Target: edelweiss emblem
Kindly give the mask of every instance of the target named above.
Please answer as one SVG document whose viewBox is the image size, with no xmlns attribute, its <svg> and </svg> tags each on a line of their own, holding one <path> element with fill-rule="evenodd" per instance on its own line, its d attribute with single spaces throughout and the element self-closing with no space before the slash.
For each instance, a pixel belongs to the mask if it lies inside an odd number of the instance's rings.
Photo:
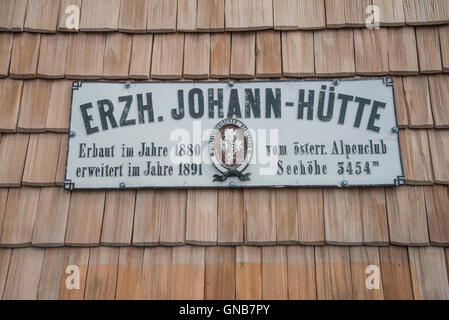
<svg viewBox="0 0 449 320">
<path fill-rule="evenodd" d="M 219 143 L 221 149 L 224 153 L 225 157 L 225 164 L 231 166 L 234 164 L 234 158 L 240 156 L 242 153 L 244 140 L 241 137 L 237 137 L 237 133 L 236 129 L 229 128 L 224 130 L 224 140 L 222 137 L 220 140 L 220 145 Z M 237 161 L 241 159 L 236 159 Z"/>
<path fill-rule="evenodd" d="M 244 174 L 242 172 L 247 166 L 252 155 L 252 139 L 247 127 L 241 122 L 235 119 L 225 119 L 218 123 L 213 129 L 213 131 L 209 141 L 209 149 L 212 160 L 217 169 L 223 173 L 222 175 L 218 174 L 214 174 L 214 181 L 224 181 L 229 177 L 236 176 L 242 181 L 248 181 L 250 173 Z"/>
</svg>

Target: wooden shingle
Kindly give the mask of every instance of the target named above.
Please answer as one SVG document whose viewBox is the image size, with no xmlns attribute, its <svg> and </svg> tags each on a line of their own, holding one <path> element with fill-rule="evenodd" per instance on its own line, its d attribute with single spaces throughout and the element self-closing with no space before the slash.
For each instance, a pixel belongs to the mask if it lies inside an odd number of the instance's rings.
<svg viewBox="0 0 449 320">
<path fill-rule="evenodd" d="M 162 195 L 162 206 L 161 221 L 160 242 L 162 244 L 174 245 L 185 244 L 186 213 L 187 192 L 183 190 L 166 190 Z"/>
<path fill-rule="evenodd" d="M 285 246 L 264 246 L 262 249 L 262 299 L 267 300 L 285 300 L 288 298 L 287 277 L 287 250 Z"/>
<path fill-rule="evenodd" d="M 80 246 L 96 246 L 99 244 L 103 219 L 105 191 L 78 191 L 72 193 L 69 210 L 65 240 L 65 245 Z"/>
<path fill-rule="evenodd" d="M 328 28 L 340 28 L 345 26 L 345 0 L 325 0 L 326 16 L 326 24 Z"/>
<path fill-rule="evenodd" d="M 231 46 L 231 33 L 215 33 L 210 35 L 210 78 L 225 78 L 229 77 L 230 68 Z"/>
<path fill-rule="evenodd" d="M 406 102 L 403 84 L 403 78 L 398 76 L 394 76 L 396 77 L 393 77 L 394 85 L 394 92 L 396 112 L 397 122 L 399 128 L 407 128 L 409 123 L 408 118 Z"/>
<path fill-rule="evenodd" d="M 32 244 L 39 246 L 63 246 L 64 242 L 67 218 L 70 200 L 70 192 L 66 191 L 61 188 L 55 187 L 51 187 L 47 188 L 41 188 L 37 212 L 33 231 Z"/>
<path fill-rule="evenodd" d="M 235 247 L 210 246 L 205 249 L 205 287 L 204 298 L 208 300 L 230 300 L 235 299 L 236 271 L 236 251 Z"/>
<path fill-rule="evenodd" d="M 25 247 L 30 245 L 32 240 L 32 236 L 38 204 L 40 189 L 36 188 L 23 187 L 21 188 L 11 188 L 9 191 L 0 241 L 1 246 L 12 247 Z"/>
<path fill-rule="evenodd" d="M 354 54 L 354 43 L 353 30 L 348 30 L 342 29 L 340 30 L 332 30 L 318 31 L 314 33 L 314 40 L 315 62 L 316 75 L 320 77 L 341 76 L 355 75 Z"/>
<path fill-rule="evenodd" d="M 15 1 L 16 0 L 5 0 L 0 2 L 0 31 L 7 31 L 11 29 L 12 21 L 14 13 Z"/>
<path fill-rule="evenodd" d="M 299 29 L 305 30 L 314 29 L 321 29 L 325 28 L 325 7 L 324 0 L 299 0 Z"/>
<path fill-rule="evenodd" d="M 446 0 L 403 0 L 404 4 L 404 11 L 407 24 L 412 25 L 421 25 L 438 24 L 447 23 L 449 20 L 449 7 Z"/>
<path fill-rule="evenodd" d="M 428 77 L 429 83 L 431 106 L 432 104 L 433 117 L 435 128 L 449 128 L 449 75 L 436 75 Z"/>
<path fill-rule="evenodd" d="M 85 293 L 84 298 L 87 300 L 111 300 L 115 298 L 117 279 L 119 256 L 119 249 L 110 247 L 100 246 L 101 247 L 91 248 L 90 251 L 89 264 L 86 282 Z"/>
<path fill-rule="evenodd" d="M 6 207 L 9 189 L 7 188 L 0 188 L 0 237 L 3 227 L 4 216 L 6 211 Z M 2 280 L 0 275 L 0 292 L 2 292 L 1 287 L 2 289 L 2 283 L 1 285 Z M 1 273 L 1 269 L 0 271 Z"/>
<path fill-rule="evenodd" d="M 233 31 L 259 30 L 272 28 L 273 26 L 272 0 L 249 0 L 245 1 L 233 0 L 225 0 L 225 24 L 226 30 Z"/>
<path fill-rule="evenodd" d="M 4 289 L 5 287 L 9 269 L 12 253 L 12 249 L 3 248 L 1 249 L 0 250 L 0 295 L 3 296 Z"/>
<path fill-rule="evenodd" d="M 177 0 L 148 0 L 148 10 L 147 31 L 152 32 L 172 32 L 176 31 L 177 7 Z"/>
<path fill-rule="evenodd" d="M 133 243 L 135 245 L 155 245 L 159 244 L 161 227 L 161 218 L 162 192 L 159 190 L 138 190 L 136 196 L 134 218 Z"/>
<path fill-rule="evenodd" d="M 429 142 L 431 154 L 433 171 L 436 183 L 445 184 L 449 184 L 449 151 L 447 147 L 449 140 L 449 130 L 429 130 Z"/>
<path fill-rule="evenodd" d="M 273 0 L 273 11 L 274 29 L 279 30 L 296 30 L 299 28 L 300 18 L 299 4 L 299 0 Z"/>
<path fill-rule="evenodd" d="M 301 188 L 297 190 L 298 212 L 298 224 L 299 242 L 302 244 L 311 244 L 320 245 L 325 243 L 324 209 L 323 198 L 323 189 L 319 188 Z"/>
<path fill-rule="evenodd" d="M 427 217 L 429 226 L 429 230 L 430 240 L 432 245 L 449 245 L 449 217 L 448 213 L 449 203 L 449 197 L 448 188 L 445 186 L 437 185 L 432 187 L 425 187 L 424 192 L 425 193 Z"/>
<path fill-rule="evenodd" d="M 366 12 L 366 8 L 371 4 L 371 0 L 345 0 L 344 6 L 345 14 L 345 25 L 352 27 L 365 27 L 367 17 Z"/>
<path fill-rule="evenodd" d="M 82 8 L 80 20 L 80 31 L 113 31 L 118 30 L 118 26 L 120 6 L 120 0 L 83 0 L 82 4 Z"/>
<path fill-rule="evenodd" d="M 61 135 L 61 139 L 59 152 L 58 163 L 55 178 L 55 185 L 59 186 L 63 186 L 64 184 L 65 176 L 66 160 L 67 156 L 68 140 L 68 135 L 64 134 L 66 135 Z"/>
<path fill-rule="evenodd" d="M 60 0 L 28 0 L 28 5 L 24 28 L 24 31 L 37 32 L 42 32 L 40 33 L 48 32 L 52 33 L 56 32 L 57 24 L 58 20 Z"/>
<path fill-rule="evenodd" d="M 151 77 L 158 79 L 179 79 L 182 77 L 183 63 L 184 34 L 176 33 L 174 34 L 158 34 L 154 35 L 153 52 L 151 71 Z"/>
<path fill-rule="evenodd" d="M 45 252 L 41 275 L 39 283 L 38 296 L 37 298 L 40 300 L 54 300 L 58 299 L 59 287 L 61 280 L 65 274 L 65 269 L 63 265 L 66 252 L 69 248 L 47 248 Z"/>
<path fill-rule="evenodd" d="M 380 264 L 384 298 L 387 300 L 413 300 L 413 291 L 410 273 L 410 268 L 407 249 L 406 247 L 393 246 L 379 247 L 380 257 Z"/>
<path fill-rule="evenodd" d="M 197 19 L 196 19 L 198 31 L 209 31 L 214 32 L 223 31 L 225 22 L 224 7 L 225 0 L 198 0 L 197 7 Z"/>
<path fill-rule="evenodd" d="M 363 230 L 364 245 L 389 245 L 388 225 L 386 207 L 385 188 L 362 188 L 360 191 L 360 204 L 362 216 Z"/>
<path fill-rule="evenodd" d="M 5 187 L 5 186 L 16 187 L 20 186 L 26 157 L 29 139 L 29 134 L 3 134 L 1 138 L 0 147 L 0 163 L 2 164 L 0 167 L 0 186 Z"/>
<path fill-rule="evenodd" d="M 148 6 L 148 0 L 121 0 L 120 4 L 119 27 L 119 32 L 146 33 L 147 22 Z"/>
<path fill-rule="evenodd" d="M 192 32 L 196 30 L 197 10 L 197 0 L 178 0 L 177 6 L 177 32 Z"/>
<path fill-rule="evenodd" d="M 255 67 L 255 32 L 233 32 L 232 34 L 231 55 L 231 63 L 230 76 L 233 78 L 250 78 L 254 77 Z"/>
<path fill-rule="evenodd" d="M 373 0 L 373 5 L 375 5 L 379 8 L 380 12 L 380 26 L 400 26 L 405 25 L 405 19 L 403 5 L 403 0 L 393 0 L 395 1 L 387 0 Z"/>
<path fill-rule="evenodd" d="M 171 274 L 173 251 L 172 247 L 165 247 L 160 246 L 152 248 L 146 247 L 144 253 L 144 257 L 142 269 L 142 285 L 141 289 L 142 293 L 142 299 L 147 299 L 151 300 L 158 299 L 162 300 L 169 299 L 170 295 L 171 279 Z"/>
<path fill-rule="evenodd" d="M 210 33 L 202 33 L 198 34 L 192 33 L 188 33 L 185 35 L 184 60 L 184 78 L 201 79 L 208 78 L 209 73 L 210 53 Z"/>
<path fill-rule="evenodd" d="M 449 72 L 449 25 L 445 25 L 440 27 L 439 30 L 440 39 L 441 53 L 442 62 L 443 72 Z"/>
<path fill-rule="evenodd" d="M 0 239 L 1 237 L 3 227 L 3 223 L 6 210 L 7 199 L 9 190 L 8 188 L 0 188 Z M 1 279 L 0 280 L 0 287 L 1 285 Z M 1 274 L 0 274 L 0 278 L 1 278 Z M 1 135 L 0 137 L 1 139 Z M 0 272 L 1 273 L 1 269 Z M 0 291 L 1 293 L 1 289 Z"/>
<path fill-rule="evenodd" d="M 446 258 L 446 265 L 449 266 L 449 249 L 447 248 L 445 248 Z"/>
<path fill-rule="evenodd" d="M 407 183 L 424 185 L 428 184 L 432 184 L 433 178 L 431 160 L 429 149 L 428 135 L 426 130 L 400 130 L 399 135 L 404 173 L 405 177 Z"/>
<path fill-rule="evenodd" d="M 222 245 L 234 245 L 243 244 L 244 238 L 244 204 L 243 206 L 244 199 L 242 190 L 218 190 L 218 212 L 217 223 L 218 229 L 217 233 L 218 243 Z"/>
<path fill-rule="evenodd" d="M 426 215 L 426 211 L 424 193 L 422 186 L 405 186 L 398 188 L 388 188 L 386 194 L 388 219 L 390 235 L 390 241 L 392 244 L 405 245 L 420 245 L 424 246 L 429 244 L 429 239 Z"/>
<path fill-rule="evenodd" d="M 297 196 L 297 190 L 293 189 L 285 189 L 283 190 L 275 190 L 276 204 L 275 202 L 276 218 L 276 226 L 277 236 L 276 236 L 278 244 L 287 244 L 298 243 L 298 219 Z"/>
<path fill-rule="evenodd" d="M 46 120 L 45 127 L 47 131 L 62 132 L 67 132 L 69 127 L 69 117 L 71 101 L 72 87 L 72 82 L 67 80 L 59 80 L 57 81 L 53 81 L 52 84 L 50 97 Z"/>
<path fill-rule="evenodd" d="M 27 12 L 28 0 L 14 0 L 15 3 L 14 8 L 14 14 L 11 23 L 11 31 L 23 31 L 23 28 L 25 20 L 26 12 Z"/>
<path fill-rule="evenodd" d="M 404 27 L 402 28 L 388 28 L 388 41 L 389 45 L 388 56 L 390 73 L 396 75 L 418 74 L 418 60 L 416 42 L 414 27 Z"/>
<path fill-rule="evenodd" d="M 434 27 L 420 27 L 416 29 L 416 37 L 418 53 L 419 61 L 420 73 L 438 73 L 442 71 L 442 64 L 440 50 L 440 41 L 438 29 Z"/>
<path fill-rule="evenodd" d="M 30 138 L 22 181 L 23 185 L 44 186 L 49 186 L 54 185 L 54 181 L 57 167 L 61 135 L 56 133 L 46 133 L 42 134 L 32 134 Z"/>
<path fill-rule="evenodd" d="M 387 30 L 385 29 L 374 30 L 362 29 L 355 29 L 354 33 L 356 73 L 363 75 L 381 75 L 389 73 L 388 57 L 388 53 Z"/>
<path fill-rule="evenodd" d="M 205 260 L 205 247 L 195 246 L 180 246 L 173 248 L 173 255 L 171 273 L 170 299 L 178 300 L 183 299 L 200 300 L 204 299 Z"/>
<path fill-rule="evenodd" d="M 379 247 L 352 246 L 354 247 L 350 247 L 351 270 L 352 278 L 352 285 L 353 299 L 358 300 L 384 300 L 383 292 L 382 279 L 377 279 L 377 284 L 375 278 L 370 281 L 366 278 L 374 274 L 372 270 L 366 268 L 373 266 L 380 267 Z M 372 287 L 367 287 L 368 282 Z"/>
<path fill-rule="evenodd" d="M 132 36 L 127 34 L 119 33 L 110 33 L 106 35 L 104 56 L 103 77 L 107 79 L 123 79 L 128 77 L 130 61 L 132 41 Z"/>
<path fill-rule="evenodd" d="M 25 132 L 44 132 L 51 91 L 52 81 L 48 80 L 37 79 L 32 81 L 26 81 L 24 82 L 22 98 L 18 121 L 17 127 L 18 131 Z"/>
<path fill-rule="evenodd" d="M 132 236 L 135 200 L 136 194 L 134 190 L 119 190 L 121 191 L 112 190 L 106 192 L 104 215 L 101 236 L 101 245 L 120 246 L 130 245 Z"/>
<path fill-rule="evenodd" d="M 8 76 L 9 72 L 10 62 L 11 52 L 13 41 L 13 34 L 11 33 L 0 33 L 0 78 Z"/>
<path fill-rule="evenodd" d="M 19 299 L 26 300 L 37 300 L 39 284 L 44 258 L 45 249 L 37 248 L 23 248 L 13 250 L 9 270 L 8 277 L 3 295 L 3 300 L 15 300 Z"/>
<path fill-rule="evenodd" d="M 316 299 L 316 285 L 315 262 L 315 250 L 313 246 L 287 246 L 287 261 L 288 283 L 288 298 L 292 300 L 312 300 Z"/>
<path fill-rule="evenodd" d="M 18 119 L 20 104 L 22 96 L 23 81 L 19 80 L 13 80 L 8 78 L 0 80 L 0 99 L 2 102 L 0 105 L 0 132 L 12 132 L 16 131 L 16 128 Z"/>
<path fill-rule="evenodd" d="M 103 71 L 103 61 L 105 45 L 105 35 L 101 33 L 97 33 L 91 34 L 82 32 L 76 34 L 70 35 L 67 52 L 66 71 L 66 77 L 70 79 L 98 79 L 102 77 Z"/>
<path fill-rule="evenodd" d="M 281 39 L 279 31 L 268 30 L 266 31 L 262 31 L 257 33 L 256 38 L 256 77 L 280 77 L 282 72 L 281 67 L 282 62 L 281 49 Z"/>
<path fill-rule="evenodd" d="M 37 73 L 38 77 L 43 78 L 48 78 L 52 79 L 63 78 L 65 77 L 66 59 L 67 49 L 69 37 L 62 33 L 58 33 L 54 35 L 41 35 L 41 41 L 39 55 L 39 59 Z"/>
<path fill-rule="evenodd" d="M 59 299 L 64 300 L 82 300 L 84 297 L 85 289 L 88 267 L 90 252 L 90 248 L 65 248 L 63 266 L 63 270 L 60 272 L 64 272 L 59 285 Z M 73 269 L 67 268 L 71 265 L 76 265 L 79 269 L 79 284 L 80 286 L 78 290 L 69 290 L 66 285 L 66 278 L 67 280 L 66 270 L 73 272 Z"/>
<path fill-rule="evenodd" d="M 315 75 L 314 53 L 312 49 L 313 47 L 313 31 L 289 31 L 287 32 L 282 32 L 282 59 L 283 75 L 289 77 L 307 77 Z"/>
<path fill-rule="evenodd" d="M 244 246 L 236 247 L 236 300 L 247 300 L 262 299 L 262 251 L 261 247 Z"/>
<path fill-rule="evenodd" d="M 414 298 L 417 300 L 434 300 L 436 299 L 449 300 L 449 284 L 445 260 L 444 249 L 435 247 L 417 248 L 409 247 L 408 250 L 409 254 L 411 275 L 413 286 Z"/>
<path fill-rule="evenodd" d="M 23 79 L 34 78 L 36 75 L 38 58 L 39 52 L 40 40 L 41 34 L 23 33 L 18 33 L 14 35 L 14 38 L 11 56 L 10 73 L 11 78 L 25 78 Z"/>
<path fill-rule="evenodd" d="M 357 188 L 347 189 L 333 188 L 331 189 L 324 189 L 324 210 L 326 238 L 326 243 L 333 244 L 351 244 L 353 245 L 363 243 L 363 230 L 360 203 L 360 190 Z"/>
<path fill-rule="evenodd" d="M 323 300 L 337 299 L 340 300 L 352 299 L 352 285 L 350 263 L 350 258 L 349 247 L 339 246 L 317 246 L 315 249 L 316 273 L 317 287 L 317 295 L 318 299 Z"/>
<path fill-rule="evenodd" d="M 129 70 L 129 78 L 134 79 L 149 79 L 152 54 L 153 42 L 153 35 L 151 34 L 139 35 L 141 34 L 134 34 L 133 36 L 131 54 Z"/>
<path fill-rule="evenodd" d="M 404 77 L 403 82 L 409 125 L 410 128 L 429 128 L 433 127 L 433 120 L 428 82 L 427 76 L 415 76 L 411 77 Z"/>
<path fill-rule="evenodd" d="M 276 226 L 275 203 L 275 194 L 274 190 L 264 189 L 244 189 L 244 196 L 245 220 L 245 244 L 271 245 L 276 243 Z"/>
<path fill-rule="evenodd" d="M 187 197 L 186 229 L 186 243 L 196 244 L 213 245 L 217 243 L 217 206 L 218 200 L 217 191 L 213 189 L 200 189 L 196 190 L 188 190 Z"/>
<path fill-rule="evenodd" d="M 70 32 L 78 32 L 79 30 L 80 19 L 81 11 L 82 0 L 61 0 L 61 4 L 60 6 L 58 22 L 57 31 Z"/>
<path fill-rule="evenodd" d="M 120 248 L 119 257 L 117 281 L 116 296 L 114 297 L 118 300 L 136 300 L 141 299 L 142 272 L 144 252 L 144 248 L 130 247 Z"/>
</svg>

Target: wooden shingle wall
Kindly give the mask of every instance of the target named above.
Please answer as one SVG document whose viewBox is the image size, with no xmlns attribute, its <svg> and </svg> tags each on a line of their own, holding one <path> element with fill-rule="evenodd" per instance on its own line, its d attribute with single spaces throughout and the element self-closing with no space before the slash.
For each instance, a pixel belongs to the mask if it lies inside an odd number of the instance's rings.
<svg viewBox="0 0 449 320">
<path fill-rule="evenodd" d="M 81 31 L 90 32 L 115 31 L 137 33 L 148 32 L 237 31 L 269 29 L 286 30 L 314 30 L 326 28 L 364 27 L 367 16 L 365 11 L 368 5 L 375 4 L 380 10 L 380 22 L 381 26 L 434 25 L 449 23 L 449 4 L 444 0 L 280 0 L 120 0 L 3 0 L 0 9 L 0 31 L 25 31 L 41 33 L 54 33 L 58 31 Z M 78 5 L 80 20 L 79 28 L 72 29 L 66 24 L 67 20 L 72 21 L 71 10 L 65 11 L 69 5 Z"/>
<path fill-rule="evenodd" d="M 448 298 L 447 269 L 449 234 L 449 0 L 63 0 L 2 0 L 0 6 L 0 248 L 0 298 L 55 299 L 193 298 L 204 299 L 284 298 L 297 299 L 419 299 Z M 73 192 L 63 190 L 72 80 L 145 81 L 205 80 L 362 78 L 392 76 L 406 186 L 395 188 L 308 188 L 237 190 L 160 190 Z M 382 283 L 380 291 L 368 292 L 361 281 L 366 265 L 381 265 Z M 80 264 L 82 279 L 81 291 L 75 292 L 64 290 L 65 267 L 69 264 Z M 381 9 L 380 29 L 370 30 L 365 27 L 366 6 L 372 3 Z M 71 5 L 78 6 L 80 22 L 77 28 L 70 27 L 76 19 L 66 8 Z M 184 288 L 171 285 L 182 278 Z"/>
<path fill-rule="evenodd" d="M 339 246 L 240 246 L 236 247 L 222 246 L 205 247 L 188 245 L 176 247 L 109 247 L 103 246 L 92 248 L 31 248 L 0 249 L 0 299 L 74 299 L 119 299 L 255 299 L 326 300 L 333 299 L 346 300 L 350 299 L 369 300 L 396 299 L 449 299 L 449 285 L 446 267 L 447 249 L 436 247 L 412 247 L 408 248 L 392 246 L 385 247 Z M 79 289 L 67 288 L 74 265 L 79 268 Z M 378 271 L 379 282 L 372 281 L 367 288 L 367 276 Z"/>
</svg>

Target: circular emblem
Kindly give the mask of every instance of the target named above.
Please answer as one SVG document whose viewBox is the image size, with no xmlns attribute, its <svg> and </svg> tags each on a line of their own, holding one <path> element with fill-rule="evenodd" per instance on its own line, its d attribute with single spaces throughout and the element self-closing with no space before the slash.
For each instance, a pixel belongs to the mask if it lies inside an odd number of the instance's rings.
<svg viewBox="0 0 449 320">
<path fill-rule="evenodd" d="M 209 141 L 209 148 L 211 159 L 215 166 L 220 172 L 225 173 L 230 171 L 235 172 L 242 172 L 248 165 L 253 153 L 253 144 L 251 135 L 247 127 L 240 121 L 236 119 L 230 118 L 221 121 L 214 126 Z"/>
</svg>

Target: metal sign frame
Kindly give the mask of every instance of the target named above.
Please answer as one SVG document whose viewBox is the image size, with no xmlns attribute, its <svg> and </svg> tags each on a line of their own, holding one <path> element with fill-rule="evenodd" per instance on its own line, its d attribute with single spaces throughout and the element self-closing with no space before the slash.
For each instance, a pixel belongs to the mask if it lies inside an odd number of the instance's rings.
<svg viewBox="0 0 449 320">
<path fill-rule="evenodd" d="M 127 186 L 121 183 L 116 186 L 92 187 L 76 187 L 74 182 L 67 177 L 67 169 L 69 160 L 70 148 L 70 138 L 73 137 L 72 124 L 73 100 L 73 95 L 74 91 L 79 89 L 85 83 L 103 83 L 120 84 L 126 87 L 136 84 L 165 84 L 169 83 L 176 84 L 205 84 L 210 85 L 227 83 L 230 87 L 236 84 L 279 83 L 293 83 L 316 82 L 331 82 L 338 87 L 340 82 L 354 82 L 374 80 L 382 80 L 385 86 L 392 87 L 394 118 L 395 125 L 392 129 L 396 134 L 398 132 L 396 102 L 393 80 L 391 77 L 385 77 L 377 78 L 369 77 L 371 78 L 351 79 L 329 79 L 325 78 L 321 79 L 303 80 L 279 80 L 257 81 L 167 81 L 138 81 L 134 82 L 122 81 L 102 81 L 92 80 L 72 81 L 72 91 L 70 105 L 68 143 L 66 155 L 64 189 L 69 190 L 97 190 L 144 189 L 185 189 L 226 188 L 294 188 L 304 188 L 308 187 L 319 188 L 346 187 L 382 187 L 401 186 L 406 184 L 404 175 L 401 146 L 399 134 L 397 134 L 397 143 L 401 174 L 393 178 L 392 183 L 380 184 L 360 184 L 352 185 L 344 180 L 339 185 L 323 184 L 310 184 L 305 185 L 301 184 L 282 184 L 262 185 L 236 185 L 232 183 L 220 185 L 192 186 L 156 186 L 152 185 L 146 186 Z"/>
</svg>

